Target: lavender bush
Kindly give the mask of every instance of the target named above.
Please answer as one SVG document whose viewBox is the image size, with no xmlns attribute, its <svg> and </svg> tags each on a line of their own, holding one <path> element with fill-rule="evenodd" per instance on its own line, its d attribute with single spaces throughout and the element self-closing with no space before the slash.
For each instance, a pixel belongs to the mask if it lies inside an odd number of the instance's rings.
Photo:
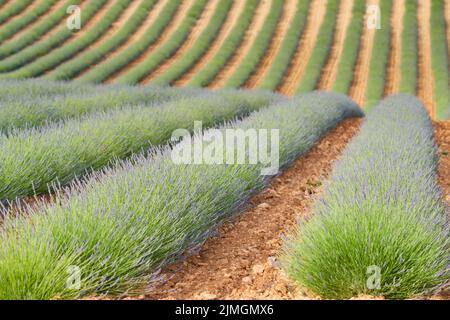
<svg viewBox="0 0 450 320">
<path fill-rule="evenodd" d="M 326 298 L 348 298 L 361 294 L 383 295 L 389 298 L 405 298 L 432 291 L 449 279 L 448 267 L 449 259 L 448 220 L 441 198 L 436 176 L 437 156 L 432 124 L 426 110 L 415 97 L 403 94 L 386 98 L 370 113 L 358 136 L 353 140 L 346 150 L 341 161 L 335 167 L 334 172 L 321 201 L 317 205 L 310 221 L 300 224 L 298 233 L 288 241 L 283 259 L 285 268 L 291 277 L 304 286 Z"/>
<path fill-rule="evenodd" d="M 157 270 L 163 265 L 177 260 L 190 249 L 202 243 L 223 220 L 239 211 L 252 194 L 260 189 L 269 181 L 269 177 L 260 175 L 261 165 L 249 164 L 221 165 L 191 164 L 177 165 L 171 159 L 169 146 L 154 150 L 150 155 L 137 157 L 95 174 L 89 181 L 76 183 L 52 205 L 42 203 L 25 216 L 13 217 L 7 214 L 0 236 L 0 299 L 31 299 L 70 298 L 88 294 L 119 293 L 135 289 L 142 290 Z M 345 118 L 363 115 L 358 106 L 344 95 L 316 92 L 273 105 L 254 113 L 242 120 L 227 124 L 225 128 L 280 128 L 280 165 L 285 166 L 309 149 L 328 130 Z M 70 266 L 78 267 L 81 275 L 79 288 L 67 287 L 67 271 Z"/>
</svg>

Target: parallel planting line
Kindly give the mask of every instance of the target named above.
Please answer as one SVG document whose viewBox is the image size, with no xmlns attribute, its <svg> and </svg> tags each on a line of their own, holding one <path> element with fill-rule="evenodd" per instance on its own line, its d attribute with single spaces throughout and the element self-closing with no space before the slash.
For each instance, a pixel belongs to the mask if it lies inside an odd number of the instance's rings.
<svg viewBox="0 0 450 320">
<path fill-rule="evenodd" d="M 223 87 L 226 81 L 237 69 L 243 60 L 250 50 L 259 32 L 263 25 L 266 18 L 270 12 L 271 1 L 267 0 L 261 0 L 252 21 L 247 30 L 243 40 L 240 45 L 236 50 L 232 57 L 221 70 L 216 76 L 213 80 L 208 86 L 210 88 L 218 88 Z"/>
<path fill-rule="evenodd" d="M 338 92 L 345 94 L 349 92 L 352 83 L 354 70 L 358 59 L 358 52 L 360 47 L 361 35 L 365 26 L 364 21 L 364 14 L 366 10 L 366 3 L 363 1 L 355 1 L 353 7 L 351 22 L 347 29 L 341 57 L 346 57 L 340 59 L 338 65 L 335 79 L 332 90 Z"/>
<path fill-rule="evenodd" d="M 447 44 L 448 50 L 448 58 L 450 62 L 450 0 L 445 0 L 445 8 L 444 6 L 446 25 Z"/>
<path fill-rule="evenodd" d="M 418 1 L 405 1 L 405 12 L 403 20 L 403 31 L 401 35 L 402 39 L 401 48 L 401 65 L 400 69 L 401 74 L 400 78 L 400 92 L 404 93 L 408 93 L 412 95 L 416 95 L 418 72 L 418 35 L 417 12 Z"/>
<path fill-rule="evenodd" d="M 194 66 L 179 79 L 174 82 L 174 85 L 181 86 L 185 85 L 190 82 L 194 75 L 198 73 L 210 60 L 215 56 L 222 46 L 225 40 L 235 25 L 238 19 L 245 7 L 245 0 L 234 0 L 232 7 L 229 12 L 227 18 L 220 31 L 219 34 L 211 45 L 207 52 L 203 56 Z"/>
<path fill-rule="evenodd" d="M 19 51 L 29 45 L 37 41 L 48 32 L 54 31 L 59 22 L 67 16 L 66 12 L 66 8 L 71 5 L 78 5 L 84 0 L 68 0 L 66 1 L 59 1 L 44 14 L 40 16 L 37 20 L 26 28 L 16 33 L 2 44 L 0 48 L 0 59 L 4 58 Z"/>
<path fill-rule="evenodd" d="M 191 30 L 188 36 L 181 46 L 180 46 L 172 56 L 162 63 L 140 82 L 142 84 L 148 84 L 157 77 L 165 72 L 173 65 L 178 61 L 183 58 L 183 56 L 191 50 L 202 33 L 205 30 L 213 16 L 219 4 L 219 0 L 210 0 L 206 5 L 201 15 L 194 26 Z"/>
<path fill-rule="evenodd" d="M 354 0 L 341 0 L 336 25 L 334 36 L 333 45 L 329 54 L 327 62 L 322 71 L 321 77 L 318 84 L 317 88 L 323 90 L 331 90 L 335 82 L 336 77 L 341 56 L 344 49 L 344 45 L 348 28 L 350 24 L 352 17 L 352 11 L 354 4 Z M 345 59 L 348 57 L 342 57 Z"/>
<path fill-rule="evenodd" d="M 40 26 L 44 20 L 52 19 L 52 17 L 55 13 L 59 9 L 63 7 L 66 8 L 67 1 L 55 1 L 54 2 L 51 7 L 47 8 L 43 14 L 38 15 L 35 19 L 25 26 L 20 30 L 11 35 L 6 39 L 2 42 L 2 46 L 5 44 L 10 43 L 28 32 L 32 31 L 30 30 L 35 30 L 35 28 Z"/>
<path fill-rule="evenodd" d="M 97 67 L 98 67 L 120 55 L 128 49 L 131 46 L 135 45 L 141 38 L 145 36 L 147 32 L 155 22 L 158 17 L 162 12 L 164 8 L 169 0 L 160 0 L 155 3 L 144 22 L 139 26 L 138 30 L 131 35 L 126 41 L 112 51 L 108 52 L 101 61 L 98 62 L 86 69 L 79 73 L 74 79 L 79 79 L 89 72 L 96 72 Z"/>
<path fill-rule="evenodd" d="M 399 92 L 400 88 L 401 78 L 401 66 L 402 44 L 403 21 L 404 21 L 405 8 L 406 0 L 393 0 L 393 8 L 391 18 L 391 33 L 390 56 L 387 71 L 386 81 L 384 91 L 384 95 L 388 96 Z"/>
<path fill-rule="evenodd" d="M 418 96 L 427 108 L 432 118 L 436 117 L 436 110 L 434 91 L 434 81 L 431 58 L 432 56 L 432 50 L 430 22 L 431 12 L 431 0 L 421 0 L 418 4 L 418 31 L 419 35 L 418 42 L 419 73 L 417 93 Z"/>
<path fill-rule="evenodd" d="M 0 13 L 0 25 L 4 24 L 15 17 L 18 14 L 32 4 L 33 0 L 20 0 L 18 1 L 13 1 L 6 3 L 1 12 Z"/>
<path fill-rule="evenodd" d="M 243 86 L 249 88 L 254 88 L 258 86 L 267 73 L 279 52 L 286 34 L 287 34 L 288 30 L 295 15 L 297 8 L 298 0 L 286 0 L 283 5 L 283 13 L 279 22 L 277 28 L 273 37 L 272 38 L 271 43 L 267 51 L 264 55 L 257 68 L 252 75 L 246 82 Z"/>
<path fill-rule="evenodd" d="M 30 46 L 20 51 L 16 49 L 18 52 L 1 61 L 0 62 L 0 72 L 6 72 L 15 70 L 37 59 L 42 56 L 49 54 L 52 50 L 61 46 L 68 40 L 77 36 L 76 31 L 69 30 L 66 25 L 66 20 L 61 18 L 60 25 L 58 28 L 54 28 L 49 32 L 44 35 L 41 39 Z M 99 0 L 94 2 L 83 2 L 81 5 L 81 9 L 83 13 L 81 17 L 82 28 L 86 27 L 92 17 L 106 4 L 106 0 Z M 62 13 L 63 17 L 67 14 L 63 8 Z M 81 32 L 77 34 L 84 33 L 85 32 Z"/>
<path fill-rule="evenodd" d="M 134 0 L 129 4 L 127 4 L 124 11 L 120 15 L 118 19 L 109 27 L 107 31 L 88 46 L 78 52 L 68 61 L 60 65 L 56 68 L 46 73 L 45 78 L 53 80 L 65 80 L 73 78 L 73 75 L 78 73 L 80 68 L 79 63 L 83 69 L 88 67 L 91 63 L 97 59 L 96 51 L 101 51 L 105 48 L 109 49 L 111 45 L 109 42 L 114 41 L 113 45 L 117 44 L 114 40 L 117 36 L 118 32 L 120 34 L 124 28 L 131 19 L 135 19 L 135 15 L 139 15 L 139 9 L 143 2 L 143 0 Z"/>
<path fill-rule="evenodd" d="M 328 0 L 312 0 L 310 3 L 310 7 L 306 26 L 296 53 L 291 63 L 290 68 L 284 79 L 282 84 L 279 89 L 280 92 L 287 95 L 293 95 L 306 68 L 309 59 L 314 48 L 314 45 L 321 26 L 326 13 Z"/>
<path fill-rule="evenodd" d="M 27 27 L 34 22 L 41 16 L 45 13 L 55 4 L 56 0 L 40 0 L 34 2 L 24 10 L 21 14 L 16 16 L 5 24 L 0 27 L 0 44 L 6 40 L 22 30 Z"/>
<path fill-rule="evenodd" d="M 171 20 L 169 24 L 160 35 L 156 41 L 149 46 L 146 50 L 130 63 L 125 67 L 116 72 L 107 78 L 104 82 L 107 83 L 114 83 L 118 79 L 144 61 L 148 59 L 151 54 L 169 40 L 172 36 L 178 29 L 181 24 L 186 17 L 186 14 L 190 7 L 194 4 L 194 0 L 183 0 L 179 6 L 175 15 Z"/>
<path fill-rule="evenodd" d="M 362 37 L 360 47 L 359 55 L 356 67 L 354 71 L 354 75 L 352 85 L 350 89 L 349 94 L 356 103 L 361 106 L 364 106 L 366 101 L 366 94 L 368 82 L 368 78 L 370 69 L 370 65 L 372 58 L 372 52 L 373 48 L 376 29 L 368 27 L 369 12 L 366 9 L 366 14 L 364 19 L 364 23 Z M 379 5 L 379 0 L 367 0 L 367 5 Z"/>
</svg>

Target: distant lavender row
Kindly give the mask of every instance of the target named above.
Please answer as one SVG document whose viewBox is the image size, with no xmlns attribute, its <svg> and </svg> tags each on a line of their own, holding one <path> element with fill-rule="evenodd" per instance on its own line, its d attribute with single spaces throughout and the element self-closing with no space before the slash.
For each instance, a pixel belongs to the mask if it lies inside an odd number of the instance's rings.
<svg viewBox="0 0 450 320">
<path fill-rule="evenodd" d="M 155 271 L 163 265 L 179 259 L 183 253 L 201 243 L 223 220 L 239 211 L 252 194 L 263 187 L 269 180 L 268 176 L 260 176 L 261 165 L 241 164 L 228 165 L 188 164 L 178 165 L 172 161 L 170 155 L 171 149 L 166 147 L 147 157 L 140 157 L 93 176 L 89 182 L 77 186 L 56 204 L 50 206 L 43 204 L 26 217 L 13 217 L 7 215 L 0 238 L 0 299 L 40 298 L 40 299 L 77 297 L 88 294 L 117 293 L 145 287 Z M 261 110 L 242 120 L 230 124 L 223 128 L 280 128 L 280 166 L 285 166 L 304 153 L 328 130 L 345 118 L 363 115 L 358 106 L 345 96 L 328 93 L 311 93 Z M 80 271 L 79 287 L 67 287 L 68 272 L 75 267 Z"/>
<path fill-rule="evenodd" d="M 305 224 L 300 224 L 299 231 L 286 245 L 285 266 L 291 277 L 310 289 L 326 298 L 348 298 L 362 294 L 383 295 L 390 298 L 405 298 L 431 291 L 449 279 L 448 266 L 450 256 L 448 232 L 448 221 L 437 182 L 437 156 L 432 123 L 422 104 L 414 97 L 402 94 L 384 99 L 370 114 L 360 133 L 348 147 L 342 159 L 335 167 L 334 173 L 322 199 L 316 206 L 313 218 Z"/>
</svg>

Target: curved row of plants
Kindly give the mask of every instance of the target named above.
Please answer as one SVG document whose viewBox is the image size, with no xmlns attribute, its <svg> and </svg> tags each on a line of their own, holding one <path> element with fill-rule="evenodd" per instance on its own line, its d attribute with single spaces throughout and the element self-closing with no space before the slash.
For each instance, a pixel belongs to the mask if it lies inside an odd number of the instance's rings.
<svg viewBox="0 0 450 320">
<path fill-rule="evenodd" d="M 450 118 L 450 88 L 449 71 L 450 69 L 449 54 L 447 45 L 445 13 L 445 5 L 444 1 L 431 1 L 431 15 L 430 20 L 431 26 L 430 37 L 431 35 L 432 59 L 432 65 L 434 80 L 436 108 L 436 118 L 441 119 Z"/>
<path fill-rule="evenodd" d="M 379 3 L 380 11 L 380 29 L 377 29 L 375 34 L 371 57 L 367 86 L 366 97 L 366 103 L 365 108 L 369 109 L 379 102 L 382 98 L 384 94 L 384 89 L 387 73 L 387 69 L 389 58 L 391 34 L 390 22 L 393 4 L 392 0 L 384 0 Z"/>
<path fill-rule="evenodd" d="M 125 84 L 134 84 L 138 83 L 142 80 L 160 65 L 164 61 L 174 55 L 178 49 L 185 41 L 189 35 L 190 32 L 196 23 L 206 5 L 207 0 L 196 0 L 192 6 L 178 28 L 166 42 L 165 42 L 141 62 L 128 70 L 124 74 L 117 78 L 116 83 Z"/>
<path fill-rule="evenodd" d="M 207 86 L 215 77 L 231 58 L 244 39 L 245 34 L 256 12 L 256 9 L 258 5 L 258 1 L 252 0 L 246 0 L 245 6 L 243 11 L 236 22 L 236 23 L 223 43 L 220 49 L 207 65 L 200 70 L 191 80 L 188 84 L 189 86 L 202 87 Z"/>
<path fill-rule="evenodd" d="M 288 240 L 283 258 L 285 271 L 302 285 L 325 298 L 347 298 L 366 294 L 391 298 L 407 298 L 433 291 L 450 279 L 448 265 L 450 256 L 447 214 L 442 201 L 442 194 L 437 181 L 437 150 L 434 140 L 432 123 L 424 107 L 416 97 L 402 94 L 387 98 L 371 111 L 359 134 L 348 146 L 342 158 L 335 166 L 333 174 L 321 200 L 314 209 L 314 215 L 309 220 L 301 222 L 297 233 Z"/>
<path fill-rule="evenodd" d="M 194 120 L 203 121 L 206 127 L 247 114 L 269 104 L 278 95 L 240 92 L 236 91 L 226 91 L 221 94 L 214 95 L 206 93 L 200 96 L 195 92 L 182 98 L 161 104 L 156 103 L 143 106 L 124 107 L 117 109 L 94 113 L 78 118 L 26 130 L 12 130 L 6 135 L 0 136 L 0 200 L 4 201 L 47 192 L 51 183 L 65 185 L 76 177 L 84 174 L 89 170 L 101 168 L 117 158 L 123 158 L 139 151 L 143 148 L 164 144 L 169 140 L 172 132 L 178 128 L 192 128 Z M 65 112 L 73 112 L 69 107 Z"/>
<path fill-rule="evenodd" d="M 197 63 L 207 51 L 214 40 L 215 40 L 227 18 L 233 2 L 231 1 L 220 1 L 212 18 L 208 25 L 197 40 L 193 46 L 182 58 L 177 61 L 167 70 L 162 74 L 156 77 L 152 82 L 152 84 L 161 85 L 170 84 L 179 78 Z"/>
<path fill-rule="evenodd" d="M 122 52 L 116 56 L 103 62 L 99 65 L 94 67 L 79 78 L 78 81 L 99 83 L 109 78 L 109 77 L 122 70 L 127 66 L 138 58 L 158 39 L 163 31 L 172 20 L 180 5 L 181 0 L 170 0 L 164 7 L 158 17 L 152 25 L 150 25 L 144 33 L 146 37 L 141 37 L 139 40 L 132 44 Z"/>
<path fill-rule="evenodd" d="M 298 0 L 297 3 L 297 7 L 295 15 L 283 40 L 280 50 L 266 75 L 259 86 L 259 89 L 276 90 L 282 82 L 284 76 L 288 71 L 291 61 L 295 54 L 306 23 L 310 2 Z"/>
<path fill-rule="evenodd" d="M 354 73 L 354 69 L 356 65 L 360 47 L 362 31 L 365 26 L 364 20 L 364 16 L 366 9 L 366 5 L 364 1 L 355 1 L 353 5 L 352 17 L 346 33 L 343 50 L 338 65 L 335 81 L 333 85 L 333 91 L 339 92 L 345 94 L 349 93 L 352 84 Z"/>
<path fill-rule="evenodd" d="M 225 83 L 224 87 L 234 88 L 243 86 L 244 84 L 255 71 L 264 55 L 267 51 L 270 45 L 278 24 L 282 16 L 283 10 L 283 1 L 273 1 L 270 8 L 270 13 L 267 17 L 252 46 L 236 70 Z"/>
<path fill-rule="evenodd" d="M 20 92 L 26 95 L 18 97 L 16 94 L 3 98 L 0 109 L 0 132 L 6 135 L 14 134 L 18 129 L 35 128 L 43 126 L 50 122 L 65 121 L 71 118 L 79 118 L 84 115 L 90 113 L 108 111 L 124 107 L 151 105 L 187 95 L 192 95 L 203 92 L 203 90 L 183 89 L 185 88 L 178 89 L 167 87 L 162 88 L 151 86 L 143 88 L 132 87 L 120 85 L 111 86 L 103 86 L 93 89 L 89 89 L 82 87 L 71 86 L 62 92 L 56 88 L 53 94 L 49 93 L 28 94 L 28 92 Z"/>
<path fill-rule="evenodd" d="M 417 87 L 418 67 L 418 23 L 417 19 L 418 3 L 417 1 L 405 1 L 405 9 L 402 34 L 401 53 L 401 72 L 400 91 L 404 93 L 415 95 Z"/>
<path fill-rule="evenodd" d="M 171 158 L 171 149 L 167 147 L 123 163 L 94 176 L 86 183 L 79 183 L 61 199 L 52 205 L 41 204 L 25 218 L 8 216 L 4 222 L 1 234 L 0 261 L 0 299 L 36 298 L 40 299 L 77 297 L 88 294 L 117 293 L 142 288 L 162 265 L 175 261 L 190 248 L 201 243 L 225 219 L 239 210 L 252 194 L 264 187 L 270 178 L 261 174 L 262 164 L 211 165 L 207 164 L 175 164 Z M 246 129 L 251 128 L 280 129 L 280 163 L 282 168 L 304 153 L 324 134 L 344 118 L 362 115 L 360 109 L 346 97 L 324 93 L 313 93 L 281 104 L 277 104 L 255 113 L 241 121 L 228 124 L 226 128 Z M 67 286 L 67 277 L 75 267 L 80 277 L 79 286 Z M 189 144 L 190 136 L 183 141 Z M 185 106 L 190 110 L 194 105 Z"/>
<path fill-rule="evenodd" d="M 32 3 L 32 0 L 23 0 L 19 1 L 16 1 L 6 7 L 2 8 L 2 10 L 0 13 L 0 24 L 2 24 L 9 20 L 12 17 L 16 15 L 27 7 Z"/>
<path fill-rule="evenodd" d="M 57 29 L 59 30 L 50 36 L 46 37 L 30 46 L 8 57 L 0 62 L 0 72 L 3 73 L 15 70 L 37 59 L 42 56 L 47 54 L 54 49 L 64 44 L 64 42 L 72 36 L 75 31 L 69 30 L 65 25 Z M 83 10 L 83 14 L 81 16 L 82 25 L 86 24 L 102 7 L 106 4 L 107 0 L 98 0 L 90 2 Z M 4 77 L 6 75 L 0 75 L 0 78 Z"/>
<path fill-rule="evenodd" d="M 79 5 L 80 1 L 78 0 L 67 0 L 64 5 L 52 14 L 43 19 L 32 28 L 28 28 L 17 38 L 4 43 L 0 47 L 0 59 L 4 58 L 19 51 L 27 46 L 32 44 L 36 41 L 42 36 L 53 29 L 56 25 L 62 21 L 66 15 L 66 10 L 69 6 L 74 5 Z"/>
<path fill-rule="evenodd" d="M 7 39 L 33 22 L 50 9 L 55 4 L 57 0 L 43 0 L 33 11 L 29 12 L 17 17 L 17 18 L 10 22 L 5 24 L 0 27 L 0 43 Z"/>
<path fill-rule="evenodd" d="M 92 28 L 92 29 L 86 31 L 78 38 L 71 42 L 60 47 L 37 59 L 31 63 L 3 76 L 7 78 L 26 78 L 39 76 L 52 69 L 76 55 L 104 35 L 112 25 L 120 16 L 131 2 L 131 0 L 118 0 Z"/>
<path fill-rule="evenodd" d="M 109 53 L 121 45 L 135 32 L 144 21 L 156 2 L 156 0 L 150 0 L 148 1 L 143 1 L 130 18 L 119 31 L 110 38 L 102 43 L 98 46 L 83 53 L 79 56 L 59 66 L 44 76 L 44 78 L 51 80 L 66 80 L 74 77 L 84 70 L 97 63 Z"/>
<path fill-rule="evenodd" d="M 333 44 L 334 32 L 337 20 L 338 12 L 340 1 L 328 1 L 327 6 L 326 13 L 317 37 L 314 48 L 306 66 L 305 71 L 296 90 L 297 93 L 307 92 L 315 89 L 320 80 L 321 72 L 327 60 Z"/>
</svg>

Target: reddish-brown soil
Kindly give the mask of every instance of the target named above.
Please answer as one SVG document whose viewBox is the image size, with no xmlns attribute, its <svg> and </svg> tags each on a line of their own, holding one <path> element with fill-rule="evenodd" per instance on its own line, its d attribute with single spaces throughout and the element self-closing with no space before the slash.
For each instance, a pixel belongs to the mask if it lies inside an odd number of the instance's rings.
<svg viewBox="0 0 450 320">
<path fill-rule="evenodd" d="M 438 145 L 439 159 L 438 173 L 439 183 L 443 190 L 445 200 L 450 209 L 450 119 L 445 121 L 434 122 L 435 130 L 435 135 L 436 141 Z"/>
<path fill-rule="evenodd" d="M 260 0 L 257 10 L 240 46 L 236 50 L 231 58 L 225 65 L 217 75 L 208 86 L 210 88 L 218 88 L 223 87 L 225 83 L 231 76 L 239 67 L 241 63 L 247 55 L 255 41 L 267 17 L 270 12 L 271 2 L 267 0 Z"/>
<path fill-rule="evenodd" d="M 38 25 L 49 18 L 59 10 L 65 5 L 65 1 L 59 1 L 51 7 L 47 12 L 37 18 L 36 20 L 29 24 L 23 29 L 17 32 L 9 38 L 1 44 L 5 44 L 16 39 L 21 37 L 22 35 L 30 30 L 31 30 Z"/>
<path fill-rule="evenodd" d="M 328 0 L 311 0 L 307 22 L 296 53 L 292 61 L 288 72 L 283 81 L 279 89 L 280 92 L 287 95 L 293 95 L 305 71 L 308 62 L 316 42 L 316 39 L 323 21 L 326 11 Z"/>
<path fill-rule="evenodd" d="M 187 72 L 179 79 L 174 82 L 174 85 L 181 86 L 186 85 L 202 68 L 206 66 L 219 50 L 235 25 L 245 6 L 245 1 L 235 0 L 219 33 L 219 34 L 212 43 L 210 47 L 200 60 Z"/>
<path fill-rule="evenodd" d="M 161 13 L 164 7 L 169 0 L 161 0 L 157 2 L 149 13 L 147 17 L 142 24 L 133 35 L 132 35 L 123 43 L 118 47 L 105 55 L 102 60 L 96 63 L 83 71 L 75 77 L 75 80 L 79 78 L 89 71 L 96 68 L 96 66 L 100 65 L 105 62 L 111 59 L 124 52 L 128 47 L 132 45 L 143 37 L 148 29 L 155 21 Z"/>
<path fill-rule="evenodd" d="M 139 297 L 147 299 L 296 299 L 316 298 L 296 286 L 283 275 L 278 266 L 277 258 L 282 244 L 281 236 L 290 232 L 295 225 L 297 217 L 309 214 L 312 204 L 322 190 L 322 182 L 326 180 L 330 174 L 333 162 L 340 156 L 347 143 L 356 134 L 362 119 L 348 119 L 335 128 L 304 156 L 295 161 L 291 167 L 273 181 L 265 191 L 251 199 L 251 208 L 231 222 L 225 224 L 220 227 L 218 237 L 210 239 L 205 243 L 198 255 L 189 258 L 183 262 L 165 268 L 162 272 L 162 276 L 165 281 L 151 288 L 147 295 Z"/>
<path fill-rule="evenodd" d="M 387 70 L 386 80 L 384 93 L 385 97 L 399 92 L 400 87 L 401 75 L 401 61 L 402 41 L 401 37 L 403 29 L 403 19 L 405 11 L 405 0 L 398 0 L 393 2 L 393 8 L 391 18 L 391 34 L 390 55 Z"/>
<path fill-rule="evenodd" d="M 366 13 L 364 20 L 363 32 L 362 33 L 359 53 L 355 69 L 351 88 L 350 89 L 349 94 L 352 99 L 361 106 L 364 106 L 366 99 L 366 93 L 371 59 L 372 57 L 372 52 L 376 29 L 367 27 L 367 22 L 368 16 Z M 379 0 L 367 0 L 367 5 L 379 5 Z"/>
<path fill-rule="evenodd" d="M 351 20 L 352 16 L 352 11 L 354 3 L 354 0 L 343 0 L 340 5 L 335 31 L 333 44 L 327 62 L 322 71 L 321 77 L 318 85 L 318 89 L 327 90 L 331 90 L 334 84 L 337 75 L 338 67 L 341 57 L 344 46 L 347 30 Z"/>
<path fill-rule="evenodd" d="M 158 67 L 145 78 L 141 82 L 141 84 L 146 84 L 150 82 L 157 77 L 162 74 L 168 69 L 177 61 L 183 58 L 184 55 L 191 50 L 194 45 L 196 41 L 205 29 L 210 21 L 219 3 L 219 0 L 210 0 L 206 5 L 204 10 L 199 18 L 196 22 L 187 38 L 184 42 L 172 56 L 168 58 L 165 62 L 161 63 Z"/>
<path fill-rule="evenodd" d="M 118 78 L 147 59 L 153 52 L 153 51 L 159 47 L 169 39 L 178 28 L 186 16 L 188 11 L 195 1 L 192 0 L 186 0 L 182 1 L 176 13 L 172 20 L 167 26 L 156 41 L 151 45 L 138 57 L 124 68 L 123 68 L 106 79 L 105 83 L 114 83 L 117 78 Z"/>
<path fill-rule="evenodd" d="M 431 41 L 430 32 L 431 0 L 422 0 L 418 2 L 418 11 L 417 15 L 418 19 L 418 68 L 418 80 L 417 95 L 422 101 L 428 110 L 431 117 L 435 118 L 434 80 L 431 59 Z"/>
<path fill-rule="evenodd" d="M 270 46 L 267 51 L 264 55 L 258 66 L 254 72 L 248 80 L 244 85 L 247 88 L 253 88 L 257 87 L 264 77 L 270 68 L 275 58 L 279 52 L 285 36 L 288 30 L 292 20 L 295 15 L 297 4 L 297 0 L 286 0 L 284 4 L 282 17 L 278 24 L 274 34 L 271 40 Z"/>
</svg>

